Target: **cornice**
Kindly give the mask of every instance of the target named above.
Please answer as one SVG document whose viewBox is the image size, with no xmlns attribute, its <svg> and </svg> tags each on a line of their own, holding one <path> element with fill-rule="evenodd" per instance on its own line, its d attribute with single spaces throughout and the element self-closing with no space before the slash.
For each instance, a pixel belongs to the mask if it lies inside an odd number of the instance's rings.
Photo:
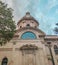
<svg viewBox="0 0 58 65">
<path fill-rule="evenodd" d="M 15 32 L 20 32 L 24 30 L 34 30 L 38 32 L 41 32 L 43 36 L 44 34 L 45 36 L 45 33 L 39 29 L 37 28 L 29 27 L 25 27 L 20 29 L 19 29 Z"/>
</svg>

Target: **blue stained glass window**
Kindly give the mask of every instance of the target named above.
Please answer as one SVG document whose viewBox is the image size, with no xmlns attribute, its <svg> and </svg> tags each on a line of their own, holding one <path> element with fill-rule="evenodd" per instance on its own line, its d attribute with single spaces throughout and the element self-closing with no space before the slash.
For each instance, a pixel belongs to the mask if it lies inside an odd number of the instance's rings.
<svg viewBox="0 0 58 65">
<path fill-rule="evenodd" d="M 23 39 L 36 39 L 36 35 L 32 32 L 28 31 L 28 32 L 23 33 L 21 37 Z"/>
</svg>

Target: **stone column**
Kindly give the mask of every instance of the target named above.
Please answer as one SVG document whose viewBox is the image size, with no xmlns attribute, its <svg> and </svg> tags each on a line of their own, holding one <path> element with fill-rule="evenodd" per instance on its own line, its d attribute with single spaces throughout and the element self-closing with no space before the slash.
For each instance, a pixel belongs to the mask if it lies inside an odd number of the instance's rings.
<svg viewBox="0 0 58 65">
<path fill-rule="evenodd" d="M 54 49 L 52 45 L 51 49 L 52 53 L 54 59 L 55 65 L 57 65 L 57 60 L 56 59 Z"/>
<path fill-rule="evenodd" d="M 52 46 L 50 41 L 49 43 L 48 41 L 48 47 L 50 52 L 52 63 L 53 65 L 57 65 L 57 63 L 55 57 L 54 51 Z"/>
<path fill-rule="evenodd" d="M 48 62 L 48 60 L 46 50 L 45 44 L 43 44 L 43 55 L 44 53 L 43 57 L 44 55 L 45 65 L 49 65 Z"/>
</svg>

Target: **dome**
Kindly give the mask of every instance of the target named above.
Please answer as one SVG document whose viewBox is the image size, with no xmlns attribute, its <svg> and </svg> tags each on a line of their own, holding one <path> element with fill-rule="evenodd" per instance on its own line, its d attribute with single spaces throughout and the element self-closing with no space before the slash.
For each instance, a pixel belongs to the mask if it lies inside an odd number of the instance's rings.
<svg viewBox="0 0 58 65">
<path fill-rule="evenodd" d="M 19 20 L 19 23 L 18 21 L 17 25 L 24 20 L 32 20 L 38 24 L 39 25 L 38 21 L 36 20 L 35 19 L 35 18 L 31 16 L 29 12 L 28 13 L 27 11 L 25 16 L 20 19 L 22 20 Z"/>
</svg>

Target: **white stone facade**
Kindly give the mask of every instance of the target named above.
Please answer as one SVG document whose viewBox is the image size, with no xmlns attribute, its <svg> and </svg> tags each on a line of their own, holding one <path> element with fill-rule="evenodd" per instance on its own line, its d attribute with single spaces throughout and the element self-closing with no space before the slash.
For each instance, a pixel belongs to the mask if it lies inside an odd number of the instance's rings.
<svg viewBox="0 0 58 65">
<path fill-rule="evenodd" d="M 11 41 L 6 44 L 2 46 L 0 46 L 0 65 L 3 65 L 2 63 L 3 59 L 3 58 L 7 58 L 8 60 L 7 64 L 4 65 L 7 65 L 58 65 L 58 54 L 55 54 L 54 48 L 55 44 L 58 48 L 58 36 L 52 35 L 47 35 L 39 29 L 38 30 L 39 23 L 31 16 L 29 12 L 27 12 L 25 16 L 18 22 L 18 27 L 17 31 L 14 36 L 14 37 Z M 26 33 L 26 35 L 27 36 L 23 35 L 22 37 L 22 33 L 23 34 Z M 34 35 L 35 33 L 36 37 Z M 25 32 L 29 32 L 27 33 Z M 32 36 L 34 37 L 31 37 Z"/>
</svg>

